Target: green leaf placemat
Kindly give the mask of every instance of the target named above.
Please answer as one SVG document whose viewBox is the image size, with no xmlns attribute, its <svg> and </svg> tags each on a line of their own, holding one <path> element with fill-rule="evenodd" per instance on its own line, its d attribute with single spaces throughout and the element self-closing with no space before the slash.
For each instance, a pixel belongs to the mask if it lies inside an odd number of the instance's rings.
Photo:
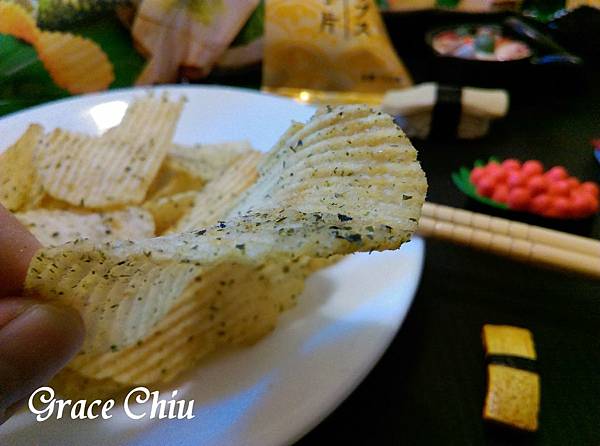
<svg viewBox="0 0 600 446">
<path fill-rule="evenodd" d="M 68 92 L 56 86 L 38 58 L 36 52 L 32 46 L 11 36 L 0 34 L 0 116 L 35 105 L 69 96 Z M 69 31 L 75 34 L 90 38 L 99 44 L 106 53 L 114 66 L 115 79 L 110 88 L 120 88 L 133 85 L 145 63 L 144 59 L 134 48 L 130 34 L 113 14 L 106 14 L 72 28 Z"/>
</svg>

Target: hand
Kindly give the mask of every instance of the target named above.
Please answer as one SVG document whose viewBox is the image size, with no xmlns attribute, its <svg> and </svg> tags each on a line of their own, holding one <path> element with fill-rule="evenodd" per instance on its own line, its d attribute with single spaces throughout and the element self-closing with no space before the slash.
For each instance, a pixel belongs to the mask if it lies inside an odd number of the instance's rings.
<svg viewBox="0 0 600 446">
<path fill-rule="evenodd" d="M 20 297 L 23 285 L 31 258 L 42 245 L 0 204 L 0 423 L 8 419 L 19 403 L 33 391 L 48 382 L 80 349 L 84 335 L 83 323 L 77 312 L 69 308 L 32 299 Z"/>
</svg>

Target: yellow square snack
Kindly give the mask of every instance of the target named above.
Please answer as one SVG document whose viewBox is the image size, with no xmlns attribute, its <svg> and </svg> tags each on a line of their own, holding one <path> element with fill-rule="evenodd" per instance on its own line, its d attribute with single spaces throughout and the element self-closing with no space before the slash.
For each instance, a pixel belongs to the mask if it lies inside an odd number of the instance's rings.
<svg viewBox="0 0 600 446">
<path fill-rule="evenodd" d="M 483 328 L 483 340 L 487 355 L 507 355 L 525 357 L 523 358 L 537 359 L 532 336 L 529 330 L 518 327 L 499 325 L 494 325 L 486 324 Z"/>
<path fill-rule="evenodd" d="M 538 427 L 538 415 L 540 400 L 540 381 L 539 374 L 501 365 L 492 364 L 488 366 L 488 391 L 483 414 L 484 419 L 497 422 L 528 431 L 536 431 Z"/>
<path fill-rule="evenodd" d="M 486 352 L 486 358 L 488 365 L 488 389 L 483 414 L 484 419 L 504 424 L 512 427 L 529 431 L 536 431 L 538 427 L 538 416 L 540 401 L 540 380 L 535 368 L 536 353 L 531 332 L 523 328 L 500 325 L 484 325 L 483 330 L 483 341 Z"/>
</svg>

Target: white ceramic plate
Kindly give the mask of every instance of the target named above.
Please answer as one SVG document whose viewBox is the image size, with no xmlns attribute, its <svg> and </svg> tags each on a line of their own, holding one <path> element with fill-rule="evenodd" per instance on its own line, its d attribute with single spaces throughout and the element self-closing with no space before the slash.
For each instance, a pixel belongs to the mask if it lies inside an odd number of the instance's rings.
<svg viewBox="0 0 600 446">
<path fill-rule="evenodd" d="M 36 422 L 29 411 L 21 412 L 0 428 L 0 445 L 201 445 L 205 446 L 248 445 L 264 446 L 291 444 L 305 434 L 342 402 L 361 381 L 378 360 L 398 330 L 412 301 L 421 274 L 424 252 L 423 240 L 416 239 L 394 252 L 354 255 L 310 278 L 296 308 L 284 314 L 276 331 L 253 347 L 220 355 L 160 392 L 168 400 L 173 389 L 179 389 L 178 399 L 194 400 L 194 420 L 130 420 L 121 409 L 112 409 L 113 418 L 106 420 L 74 420 L 67 418 Z M 267 151 L 293 119 L 305 121 L 314 109 L 289 100 L 238 89 L 201 87 L 165 87 L 174 97 L 184 93 L 189 98 L 175 137 L 181 143 L 214 142 L 247 138 L 258 149 Z M 39 122 L 48 130 L 57 127 L 97 134 L 119 122 L 129 102 L 145 91 L 130 89 L 70 99 L 31 109 L 0 120 L 0 151 L 17 139 L 29 123 Z"/>
</svg>

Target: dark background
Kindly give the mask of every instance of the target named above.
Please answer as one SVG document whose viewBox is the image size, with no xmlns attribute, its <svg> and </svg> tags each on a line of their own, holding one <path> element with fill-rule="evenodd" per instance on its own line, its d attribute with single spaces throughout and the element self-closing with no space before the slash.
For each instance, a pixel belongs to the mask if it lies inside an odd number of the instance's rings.
<svg viewBox="0 0 600 446">
<path fill-rule="evenodd" d="M 352 395 L 320 425 L 298 442 L 298 446 L 322 444 L 377 445 L 600 445 L 600 282 L 524 264 L 442 242 L 427 240 L 425 266 L 419 290 L 408 316 L 384 357 Z M 544 68 L 536 67 L 526 73 L 516 73 L 509 80 L 513 92 L 509 116 L 494 125 L 488 137 L 478 141 L 414 142 L 430 184 L 428 201 L 489 213 L 491 209 L 475 204 L 459 193 L 451 182 L 450 173 L 462 165 L 471 166 L 473 161 L 495 155 L 501 158 L 539 159 L 547 166 L 561 164 L 582 180 L 600 180 L 600 167 L 594 160 L 590 139 L 600 137 L 600 70 L 596 59 L 588 58 L 584 69 Z M 488 426 L 481 417 L 485 391 L 485 369 L 480 333 L 484 323 L 517 325 L 531 329 L 535 339 L 542 385 L 540 428 L 536 434 L 523 434 Z M 437 78 L 436 65 L 424 47 L 423 32 L 428 27 L 465 18 L 430 13 L 423 14 L 387 16 L 386 21 L 395 44 L 418 82 Z M 600 239 L 600 219 L 559 224 L 515 214 L 504 216 Z"/>
</svg>

